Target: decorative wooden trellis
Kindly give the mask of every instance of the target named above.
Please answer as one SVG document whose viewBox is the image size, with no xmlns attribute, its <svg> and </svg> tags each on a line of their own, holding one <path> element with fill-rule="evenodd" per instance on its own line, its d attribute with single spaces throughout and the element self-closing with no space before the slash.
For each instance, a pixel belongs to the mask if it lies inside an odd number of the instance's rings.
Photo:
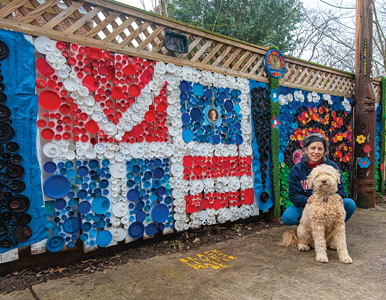
<svg viewBox="0 0 386 300">
<path fill-rule="evenodd" d="M 259 81 L 268 82 L 268 77 L 264 65 L 264 57 L 267 49 L 208 32 L 189 25 L 167 19 L 123 4 L 108 0 L 0 0 L 0 27 L 21 31 L 34 36 L 45 36 L 58 40 L 98 47 L 104 49 L 136 56 L 223 73 L 224 74 L 249 78 Z M 286 56 L 287 64 L 287 70 L 285 75 L 281 80 L 281 85 L 319 92 L 349 97 L 353 97 L 354 85 L 354 75 L 309 63 Z M 180 54 L 167 50 L 163 43 L 165 30 L 171 30 L 185 34 L 188 38 L 189 45 L 188 54 Z M 374 87 L 378 101 L 380 98 L 380 81 L 374 81 Z"/>
<path fill-rule="evenodd" d="M 192 26 L 158 16 L 123 4 L 108 0 L 0 0 L 0 28 L 20 31 L 33 36 L 46 36 L 55 40 L 92 46 L 111 51 L 191 67 L 265 82 L 269 82 L 264 60 L 267 49 L 196 28 Z M 280 81 L 280 85 L 353 98 L 354 86 L 354 75 L 303 61 L 286 56 L 287 66 L 287 71 Z M 167 50 L 164 44 L 164 33 L 167 29 L 187 35 L 189 43 L 188 53 L 182 54 Z M 0 256 L 0 262 L 11 261 L 18 259 L 18 249 L 14 249 Z M 31 254 L 38 254 L 44 251 L 44 241 L 31 246 Z M 381 98 L 380 80 L 373 83 L 377 100 Z"/>
</svg>

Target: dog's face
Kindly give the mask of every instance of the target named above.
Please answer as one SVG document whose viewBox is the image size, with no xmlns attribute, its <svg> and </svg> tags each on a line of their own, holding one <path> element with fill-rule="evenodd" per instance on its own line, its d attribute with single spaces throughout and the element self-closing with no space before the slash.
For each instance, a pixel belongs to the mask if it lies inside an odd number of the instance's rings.
<svg viewBox="0 0 386 300">
<path fill-rule="evenodd" d="M 336 193 L 338 189 L 337 187 L 340 181 L 340 174 L 338 170 L 329 165 L 323 164 L 315 167 L 307 178 L 307 182 L 309 187 L 315 191 L 332 193 Z"/>
</svg>

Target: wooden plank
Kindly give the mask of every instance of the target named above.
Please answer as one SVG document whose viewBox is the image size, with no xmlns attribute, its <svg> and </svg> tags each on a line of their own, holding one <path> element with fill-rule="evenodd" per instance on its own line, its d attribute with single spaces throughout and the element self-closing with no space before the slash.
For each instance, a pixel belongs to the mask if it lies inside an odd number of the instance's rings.
<svg viewBox="0 0 386 300">
<path fill-rule="evenodd" d="M 81 27 L 86 24 L 94 17 L 103 10 L 101 9 L 103 8 L 98 7 L 96 8 L 95 8 L 90 12 L 89 12 L 82 17 L 74 23 L 63 32 L 68 33 L 72 33 L 76 31 Z"/>
<path fill-rule="evenodd" d="M 144 29 L 148 27 L 151 23 L 147 21 L 145 22 L 144 22 L 136 29 L 125 39 L 119 44 L 124 45 L 126 45 L 130 43 L 131 43 L 131 41 L 135 39 L 141 34 Z M 141 41 L 142 43 L 142 40 Z"/>
<path fill-rule="evenodd" d="M 130 17 L 130 16 L 120 25 L 110 34 L 103 40 L 106 42 L 110 42 L 118 35 L 130 25 L 132 24 L 132 22 L 137 18 L 135 17 Z"/>
<path fill-rule="evenodd" d="M 34 255 L 41 254 L 47 252 L 46 246 L 47 240 L 48 239 L 45 239 L 37 243 L 31 245 L 31 254 Z"/>
<path fill-rule="evenodd" d="M 246 72 L 248 72 L 248 68 L 250 67 L 253 62 L 255 62 L 258 57 L 258 54 L 254 53 L 250 58 L 248 61 L 244 66 L 241 71 L 242 72 L 248 73 Z"/>
<path fill-rule="evenodd" d="M 57 25 L 62 21 L 71 15 L 75 11 L 81 7 L 82 7 L 83 3 L 79 2 L 74 2 L 72 5 L 65 10 L 61 12 L 42 27 L 46 30 L 54 28 Z"/>
<path fill-rule="evenodd" d="M 143 42 L 136 47 L 138 49 L 143 50 L 147 45 L 152 42 L 155 36 L 156 36 L 166 28 L 162 26 L 160 26 L 148 36 L 147 37 Z"/>
<path fill-rule="evenodd" d="M 0 9 L 0 18 L 4 18 L 4 19 L 11 14 L 17 9 L 30 1 L 28 0 L 14 0 L 16 1 L 12 1 L 11 3 L 4 7 Z"/>
<path fill-rule="evenodd" d="M 0 255 L 0 264 L 9 262 L 13 261 L 18 260 L 19 256 L 18 255 L 18 250 L 17 248 L 8 251 L 1 254 Z"/>
<path fill-rule="evenodd" d="M 260 59 L 249 73 L 250 75 L 254 74 L 257 70 L 263 63 L 265 59 L 265 57 L 261 57 Z"/>
<path fill-rule="evenodd" d="M 232 46 L 228 46 L 225 50 L 225 51 L 221 53 L 222 54 L 218 56 L 216 60 L 212 65 L 214 67 L 216 67 L 226 56 L 232 49 L 233 48 Z"/>
<path fill-rule="evenodd" d="M 37 18 L 45 13 L 48 9 L 57 4 L 61 0 L 47 0 L 46 2 L 38 6 L 33 10 L 28 13 L 29 14 L 23 17 L 24 18 L 19 19 L 20 22 L 26 23 L 30 23 Z"/>
<path fill-rule="evenodd" d="M 115 19 L 121 13 L 117 12 L 114 12 L 107 17 L 107 18 L 102 21 L 98 20 L 100 21 L 97 25 L 83 36 L 92 38 L 99 32 L 109 24 L 111 23 L 111 21 Z"/>
<path fill-rule="evenodd" d="M 244 62 L 245 62 L 245 60 L 248 56 L 249 55 L 253 54 L 249 51 L 246 51 L 239 59 L 239 61 L 231 68 L 234 70 L 235 70 L 239 69 L 240 65 Z"/>
<path fill-rule="evenodd" d="M 195 37 L 195 40 L 189 44 L 188 48 L 188 52 L 189 53 L 180 55 L 180 58 L 184 58 L 188 56 L 188 54 L 190 54 L 197 45 L 202 39 L 201 37 Z"/>
<path fill-rule="evenodd" d="M 212 58 L 220 49 L 224 44 L 222 43 L 218 43 L 207 56 L 202 62 L 203 63 L 209 63 L 209 62 Z"/>
<path fill-rule="evenodd" d="M 200 48 L 190 60 L 190 61 L 194 62 L 198 60 L 201 56 L 211 44 L 212 42 L 213 41 L 210 40 L 206 41 L 204 45 Z"/>
</svg>

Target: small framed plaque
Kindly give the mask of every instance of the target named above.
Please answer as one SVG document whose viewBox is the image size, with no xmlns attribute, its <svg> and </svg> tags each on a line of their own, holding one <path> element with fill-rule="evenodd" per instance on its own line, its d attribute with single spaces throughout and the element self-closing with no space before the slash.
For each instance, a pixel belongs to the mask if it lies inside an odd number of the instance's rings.
<svg viewBox="0 0 386 300">
<path fill-rule="evenodd" d="M 169 50 L 172 51 L 182 53 L 188 53 L 188 41 L 186 36 L 182 34 L 177 33 L 170 31 L 165 31 L 164 42 L 165 47 Z"/>
</svg>

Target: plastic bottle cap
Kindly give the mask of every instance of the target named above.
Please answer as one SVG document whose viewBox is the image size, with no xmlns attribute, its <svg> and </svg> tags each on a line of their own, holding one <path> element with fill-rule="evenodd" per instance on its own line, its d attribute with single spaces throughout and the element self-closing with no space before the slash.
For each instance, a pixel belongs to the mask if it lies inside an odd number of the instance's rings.
<svg viewBox="0 0 386 300">
<path fill-rule="evenodd" d="M 60 107 L 61 103 L 61 99 L 58 93 L 52 90 L 44 90 L 39 94 L 38 99 L 39 104 L 45 109 L 52 111 L 57 109 Z"/>
<path fill-rule="evenodd" d="M 71 189 L 71 184 L 69 180 L 65 176 L 61 175 L 53 175 L 46 179 L 43 185 L 44 193 L 45 191 L 46 195 L 54 199 L 57 199 L 65 197 Z"/>
<path fill-rule="evenodd" d="M 112 238 L 112 235 L 110 231 L 106 230 L 103 230 L 98 233 L 96 238 L 96 242 L 99 247 L 104 247 L 108 246 L 111 242 Z"/>
</svg>

